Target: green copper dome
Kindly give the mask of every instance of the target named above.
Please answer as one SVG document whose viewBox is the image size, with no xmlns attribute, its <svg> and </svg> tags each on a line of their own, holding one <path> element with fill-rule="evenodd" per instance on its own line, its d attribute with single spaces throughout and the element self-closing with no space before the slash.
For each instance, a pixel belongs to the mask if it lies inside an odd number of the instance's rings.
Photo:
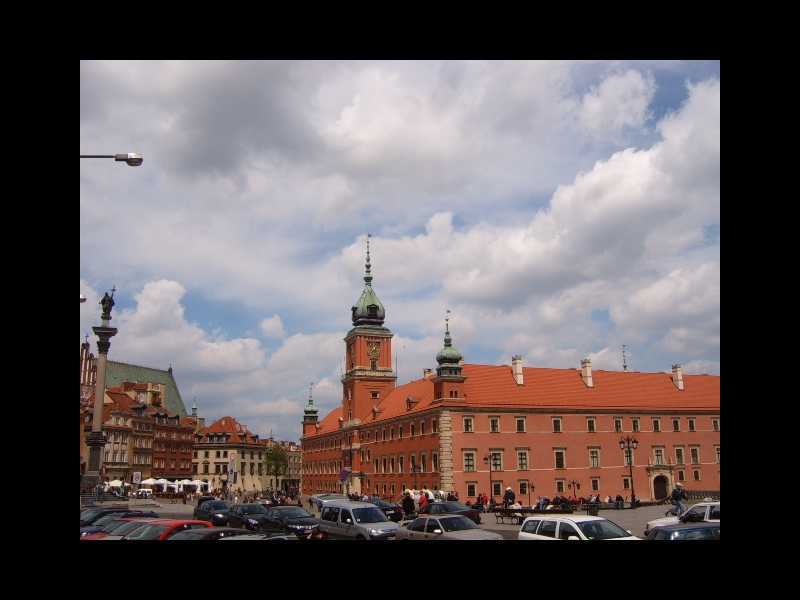
<svg viewBox="0 0 800 600">
<path fill-rule="evenodd" d="M 364 281 L 365 281 L 365 287 L 357 303 L 352 308 L 352 319 L 353 325 L 383 325 L 385 318 L 385 309 L 372 288 L 372 284 L 371 267 L 369 249 L 369 236 L 368 234 L 367 245 L 367 250 Z"/>
<path fill-rule="evenodd" d="M 444 346 L 437 355 L 436 358 L 437 362 L 441 365 L 457 365 L 463 358 L 463 357 L 458 349 L 452 345 L 452 341 L 449 330 L 449 321 L 446 326 L 446 332 L 444 340 Z"/>
</svg>

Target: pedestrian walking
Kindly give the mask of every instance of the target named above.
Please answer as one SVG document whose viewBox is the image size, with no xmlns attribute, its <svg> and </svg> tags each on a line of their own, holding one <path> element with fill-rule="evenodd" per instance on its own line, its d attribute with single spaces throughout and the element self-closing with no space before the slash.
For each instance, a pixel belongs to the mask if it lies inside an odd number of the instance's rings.
<svg viewBox="0 0 800 600">
<path fill-rule="evenodd" d="M 512 504 L 514 503 L 515 499 L 515 495 L 511 487 L 507 487 L 505 493 L 503 497 L 503 502 L 504 508 L 508 508 Z"/>
<path fill-rule="evenodd" d="M 677 483 L 671 494 L 671 501 L 673 505 L 676 515 L 680 516 L 686 510 L 685 506 L 682 501 L 683 500 L 688 498 L 686 493 L 681 483 Z"/>
<path fill-rule="evenodd" d="M 403 497 L 401 504 L 405 517 L 408 518 L 415 512 L 415 506 L 414 501 L 410 494 L 409 490 L 406 490 Z"/>
</svg>

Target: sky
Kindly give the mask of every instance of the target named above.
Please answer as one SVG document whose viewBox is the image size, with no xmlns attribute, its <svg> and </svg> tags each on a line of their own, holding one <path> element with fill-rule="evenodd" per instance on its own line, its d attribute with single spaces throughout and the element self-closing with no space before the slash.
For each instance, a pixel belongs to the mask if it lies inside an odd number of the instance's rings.
<svg viewBox="0 0 800 600">
<path fill-rule="evenodd" d="M 297 440 L 310 382 L 321 417 L 341 402 L 341 373 L 351 309 L 363 289 L 365 241 L 370 233 L 373 287 L 386 308 L 401 384 L 420 377 L 442 346 L 445 311 L 450 309 L 452 339 L 469 363 L 506 364 L 519 353 L 528 367 L 579 368 L 581 358 L 591 357 L 595 369 L 622 369 L 622 343 L 632 371 L 662 372 L 681 362 L 685 372 L 720 374 L 720 65 L 718 61 L 140 61 L 82 61 L 80 79 L 81 154 L 143 153 L 144 165 L 134 168 L 110 160 L 81 159 L 80 239 L 81 339 L 100 321 L 99 297 L 116 285 L 111 359 L 164 369 L 171 365 L 188 410 L 194 398 L 206 421 L 230 414 L 260 435 Z"/>
</svg>

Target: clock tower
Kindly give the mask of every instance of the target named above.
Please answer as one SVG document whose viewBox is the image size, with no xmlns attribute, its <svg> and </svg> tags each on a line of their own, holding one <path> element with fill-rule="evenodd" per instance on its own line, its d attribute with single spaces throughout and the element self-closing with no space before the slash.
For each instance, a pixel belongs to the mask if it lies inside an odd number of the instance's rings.
<svg viewBox="0 0 800 600">
<path fill-rule="evenodd" d="M 342 378 L 343 388 L 343 407 L 342 418 L 345 426 L 366 422 L 372 416 L 373 411 L 396 385 L 396 375 L 392 367 L 391 342 L 394 334 L 383 325 L 385 318 L 385 309 L 373 290 L 368 235 L 364 282 L 365 286 L 359 299 L 351 309 L 353 327 L 344 339 L 346 346 L 346 369 Z"/>
</svg>

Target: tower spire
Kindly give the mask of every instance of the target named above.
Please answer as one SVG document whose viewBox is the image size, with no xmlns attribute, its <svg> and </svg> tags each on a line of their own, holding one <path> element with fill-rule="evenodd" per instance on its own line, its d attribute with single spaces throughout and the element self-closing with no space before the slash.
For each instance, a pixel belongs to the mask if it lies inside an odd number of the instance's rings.
<svg viewBox="0 0 800 600">
<path fill-rule="evenodd" d="M 314 382 L 310 382 L 309 385 L 308 405 L 309 407 L 313 407 L 313 394 L 312 396 Z"/>
<path fill-rule="evenodd" d="M 365 273 L 364 280 L 366 285 L 371 286 L 372 278 L 371 272 L 370 251 L 370 242 L 371 234 L 368 233 L 366 243 L 366 254 Z"/>
<path fill-rule="evenodd" d="M 444 341 L 444 346 L 448 347 L 452 345 L 452 341 L 449 330 L 449 322 L 451 310 L 447 309 L 446 312 L 445 323 L 446 321 L 446 329 Z"/>
</svg>

